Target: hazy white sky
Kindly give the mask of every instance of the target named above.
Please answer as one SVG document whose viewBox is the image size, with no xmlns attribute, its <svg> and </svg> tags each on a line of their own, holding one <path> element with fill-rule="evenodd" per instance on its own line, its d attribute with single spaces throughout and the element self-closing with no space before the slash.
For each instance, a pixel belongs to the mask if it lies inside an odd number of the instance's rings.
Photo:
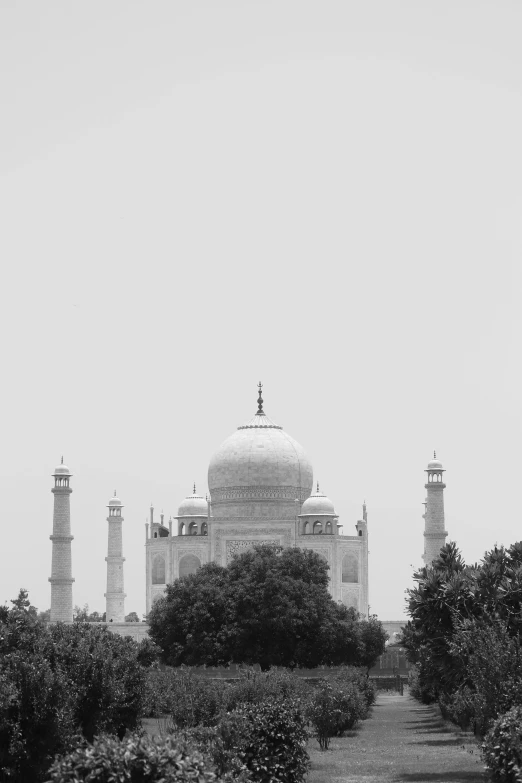
<svg viewBox="0 0 522 783">
<path fill-rule="evenodd" d="M 0 603 L 15 596 L 22 585 L 40 610 L 50 605 L 52 473 L 62 454 L 74 474 L 72 502 L 74 602 L 104 611 L 107 502 L 115 488 L 125 505 L 126 610 L 144 612 L 144 523 L 150 503 L 172 515 L 195 481 L 204 493 L 209 459 L 222 440 L 256 412 L 256 382 L 264 382 L 265 411 L 307 449 L 322 489 L 331 497 L 349 535 L 366 497 L 369 515 L 371 608 L 384 619 L 400 619 L 413 565 L 421 565 L 425 467 L 435 447 L 446 468 L 446 526 L 470 562 L 494 545 L 522 539 L 520 506 L 522 373 L 520 368 L 522 212 L 522 4 L 515 2 L 295 0 L 52 2 L 0 0 L 0 211 L 2 382 Z"/>
</svg>

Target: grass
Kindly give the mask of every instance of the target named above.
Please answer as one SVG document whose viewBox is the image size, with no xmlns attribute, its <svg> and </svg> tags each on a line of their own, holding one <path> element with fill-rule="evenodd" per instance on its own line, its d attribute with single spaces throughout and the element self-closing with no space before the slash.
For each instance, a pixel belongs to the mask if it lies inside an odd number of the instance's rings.
<svg viewBox="0 0 522 783">
<path fill-rule="evenodd" d="M 346 737 L 332 739 L 329 751 L 320 752 L 317 741 L 311 742 L 309 748 L 312 768 L 306 783 L 430 783 L 479 783 L 484 780 L 483 766 L 478 746 L 471 735 L 460 731 L 441 719 L 436 707 L 422 705 L 416 702 L 405 693 L 404 697 L 394 693 L 380 693 L 371 717 Z"/>
</svg>

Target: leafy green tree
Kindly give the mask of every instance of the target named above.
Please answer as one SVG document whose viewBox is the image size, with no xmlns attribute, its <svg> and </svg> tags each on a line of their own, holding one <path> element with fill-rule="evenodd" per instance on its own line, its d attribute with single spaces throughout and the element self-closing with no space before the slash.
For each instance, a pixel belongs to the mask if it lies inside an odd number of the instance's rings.
<svg viewBox="0 0 522 783">
<path fill-rule="evenodd" d="M 485 554 L 480 564 L 466 565 L 455 543 L 451 542 L 445 546 L 432 566 L 420 569 L 414 576 L 417 585 L 408 591 L 408 608 L 411 619 L 404 632 L 404 643 L 418 669 L 420 692 L 425 700 L 442 699 L 446 702 L 453 697 L 459 688 L 467 687 L 472 693 L 473 685 L 469 678 L 470 658 L 474 644 L 500 649 L 494 640 L 503 637 L 517 639 L 522 630 L 522 543 L 517 543 L 508 548 L 496 547 Z M 489 630 L 484 637 L 484 628 Z"/>
<path fill-rule="evenodd" d="M 388 635 L 376 615 L 371 615 L 369 619 L 360 621 L 359 632 L 360 646 L 358 660 L 360 666 L 364 666 L 369 670 L 377 661 L 380 655 L 384 652 Z"/>
<path fill-rule="evenodd" d="M 133 623 L 140 622 L 139 615 L 135 612 L 131 612 L 125 616 L 125 622 Z"/>
<path fill-rule="evenodd" d="M 306 550 L 259 545 L 236 557 L 225 568 L 213 563 L 205 565 L 194 574 L 176 581 L 167 587 L 166 594 L 154 604 L 149 616 L 151 638 L 162 648 L 164 662 L 173 665 L 222 665 L 230 662 L 259 663 L 264 670 L 271 666 L 314 667 L 321 664 L 364 663 L 379 649 L 375 657 L 384 649 L 372 637 L 377 621 L 368 628 L 361 623 L 355 611 L 333 601 L 328 591 L 328 565 L 316 552 Z"/>
<path fill-rule="evenodd" d="M 138 645 L 134 640 L 114 634 L 105 626 L 76 622 L 71 625 L 57 624 L 50 628 L 51 646 L 47 654 L 53 666 L 65 672 L 75 691 L 75 721 L 84 736 L 91 742 L 95 735 L 104 732 L 115 733 L 122 737 L 127 729 L 133 730 L 138 727 L 145 689 L 145 672 L 138 659 Z"/>
<path fill-rule="evenodd" d="M 5 779 L 18 783 L 42 781 L 54 755 L 69 751 L 83 736 L 90 740 L 100 732 L 115 733 L 122 737 L 126 730 L 138 728 L 144 695 L 146 672 L 138 659 L 139 646 L 134 640 L 113 635 L 105 626 L 83 623 L 45 625 L 29 602 L 26 590 L 22 590 L 10 609 L 0 606 L 0 767 Z"/>
</svg>

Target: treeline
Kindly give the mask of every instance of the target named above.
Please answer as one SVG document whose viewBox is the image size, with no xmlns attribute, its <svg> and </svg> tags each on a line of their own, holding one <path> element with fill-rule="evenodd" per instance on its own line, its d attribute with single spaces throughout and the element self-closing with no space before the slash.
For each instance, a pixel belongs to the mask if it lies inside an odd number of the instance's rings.
<svg viewBox="0 0 522 783">
<path fill-rule="evenodd" d="M 437 701 L 443 714 L 463 728 L 470 728 L 477 734 L 485 737 L 483 749 L 492 780 L 518 782 L 522 780 L 522 667 L 521 644 L 522 618 L 522 541 L 507 548 L 497 547 L 486 553 L 479 564 L 466 565 L 455 543 L 447 544 L 431 567 L 421 568 L 414 576 L 416 586 L 408 591 L 408 607 L 411 620 L 405 629 L 404 642 L 415 668 L 410 684 L 412 694 L 425 703 Z"/>
<path fill-rule="evenodd" d="M 79 622 L 69 624 L 45 624 L 31 608 L 26 591 L 21 591 L 11 608 L 0 606 L 0 780 L 15 783 L 37 782 L 43 780 L 54 756 L 66 753 L 105 732 L 122 738 L 127 731 L 139 730 L 146 694 L 147 668 L 157 657 L 157 650 L 150 640 L 138 643 L 110 632 L 106 626 Z"/>
</svg>

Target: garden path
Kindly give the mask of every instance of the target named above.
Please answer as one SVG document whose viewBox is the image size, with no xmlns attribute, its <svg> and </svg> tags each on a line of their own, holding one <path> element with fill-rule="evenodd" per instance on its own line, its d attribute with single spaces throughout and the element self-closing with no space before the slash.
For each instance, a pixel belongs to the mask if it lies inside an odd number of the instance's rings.
<svg viewBox="0 0 522 783">
<path fill-rule="evenodd" d="M 479 749 L 471 736 L 460 731 L 441 719 L 436 707 L 419 704 L 405 692 L 405 695 L 383 693 L 379 695 L 371 717 L 346 737 L 333 739 L 328 752 L 320 752 L 317 741 L 310 744 L 312 768 L 306 783 L 480 783 L 484 780 L 483 765 Z"/>
</svg>

